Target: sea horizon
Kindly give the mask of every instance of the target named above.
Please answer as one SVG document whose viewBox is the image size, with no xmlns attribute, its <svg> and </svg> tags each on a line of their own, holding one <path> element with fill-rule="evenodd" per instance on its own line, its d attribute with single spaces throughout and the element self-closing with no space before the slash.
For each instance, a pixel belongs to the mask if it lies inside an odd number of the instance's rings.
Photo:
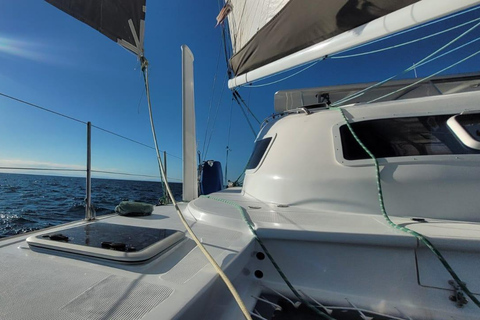
<svg viewBox="0 0 480 320">
<path fill-rule="evenodd" d="M 0 238 L 53 226 L 85 218 L 85 177 L 81 177 L 0 172 Z M 144 202 L 157 205 L 163 194 L 162 182 L 156 181 L 127 180 L 104 178 L 92 178 L 92 203 L 95 208 L 97 216 L 113 213 L 116 205 L 125 200 Z M 182 184 L 173 181 L 170 185 L 176 199 L 181 201 L 182 189 Z"/>
</svg>

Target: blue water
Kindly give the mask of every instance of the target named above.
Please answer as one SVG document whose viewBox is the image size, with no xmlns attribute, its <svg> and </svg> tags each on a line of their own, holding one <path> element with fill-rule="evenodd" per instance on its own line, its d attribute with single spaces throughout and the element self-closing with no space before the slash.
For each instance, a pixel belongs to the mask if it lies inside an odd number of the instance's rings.
<svg viewBox="0 0 480 320">
<path fill-rule="evenodd" d="M 85 218 L 85 178 L 50 176 L 15 174 L 0 173 L 0 238 L 40 229 Z M 161 183 L 157 182 L 99 179 L 92 179 L 92 202 L 96 209 L 97 216 L 114 212 L 115 207 L 120 201 L 129 200 L 145 202 L 157 205 L 159 199 L 163 194 Z M 181 198 L 182 185 L 178 183 L 169 183 L 177 201 Z"/>
</svg>

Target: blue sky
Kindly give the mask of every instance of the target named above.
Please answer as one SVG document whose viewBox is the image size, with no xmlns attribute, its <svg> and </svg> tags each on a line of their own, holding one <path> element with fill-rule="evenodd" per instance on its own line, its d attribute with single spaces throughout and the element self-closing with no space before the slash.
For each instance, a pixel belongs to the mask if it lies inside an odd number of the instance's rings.
<svg viewBox="0 0 480 320">
<path fill-rule="evenodd" d="M 114 132 L 153 147 L 141 71 L 136 57 L 96 31 L 67 15 L 45 2 L 37 0 L 0 1 L 0 92 L 56 111 Z M 218 105 L 219 111 L 206 158 L 220 160 L 225 167 L 226 145 L 231 149 L 228 166 L 230 180 L 236 179 L 244 167 L 251 151 L 254 138 L 238 106 L 231 103 L 231 94 L 223 83 L 226 68 L 223 52 L 218 60 L 221 39 L 219 28 L 214 28 L 216 16 L 219 10 L 217 1 L 151 1 L 147 2 L 145 53 L 150 63 L 150 83 L 155 122 L 160 149 L 168 151 L 168 175 L 173 182 L 181 179 L 181 93 L 181 44 L 189 45 L 195 56 L 195 87 L 197 115 L 197 137 L 199 150 L 203 149 L 209 109 L 211 108 L 210 126 Z M 0 166 L 85 169 L 85 125 L 0 97 Z M 277 90 L 381 80 L 398 73 L 449 41 L 466 29 L 464 28 L 429 40 L 380 54 L 350 59 L 326 60 L 297 76 L 272 86 L 257 88 L 242 88 L 240 92 L 258 118 L 263 119 L 273 112 L 273 95 Z M 159 176 L 154 150 L 119 138 L 94 128 L 92 134 L 93 153 L 92 160 L 94 169 L 152 176 Z M 479 43 L 416 70 L 419 76 L 426 76 L 480 49 Z M 369 47 L 365 50 L 388 46 L 434 32 L 441 26 L 434 26 L 414 34 L 398 37 Z M 454 73 L 479 71 L 479 57 L 474 58 L 448 71 Z M 475 13 L 447 23 L 447 27 L 479 16 L 478 9 Z M 478 37 L 480 33 L 477 29 L 467 39 Z M 116 178 L 133 178 L 124 176 L 112 176 Z M 412 72 L 403 77 L 414 77 Z M 113 177 L 104 174 L 97 177 Z"/>
</svg>

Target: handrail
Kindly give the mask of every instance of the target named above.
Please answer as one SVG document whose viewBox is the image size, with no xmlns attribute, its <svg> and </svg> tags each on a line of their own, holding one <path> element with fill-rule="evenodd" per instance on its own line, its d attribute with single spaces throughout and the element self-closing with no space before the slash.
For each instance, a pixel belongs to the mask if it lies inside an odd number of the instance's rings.
<svg viewBox="0 0 480 320">
<path fill-rule="evenodd" d="M 0 92 L 0 96 L 23 104 L 55 115 L 83 124 L 87 125 L 87 122 L 74 117 L 69 116 L 65 114 L 58 112 L 28 101 L 20 99 L 10 95 L 5 94 Z M 124 136 L 109 130 L 100 127 L 92 124 L 92 127 L 126 140 L 143 146 L 151 149 L 155 150 L 155 148 L 146 144 Z M 178 156 L 171 154 L 167 152 L 169 156 L 182 160 L 182 158 Z M 159 150 L 162 152 L 166 152 L 166 151 Z"/>
<path fill-rule="evenodd" d="M 0 170 L 50 171 L 67 172 L 85 172 L 86 176 L 85 218 L 88 221 L 95 220 L 95 211 L 91 199 L 91 185 L 92 173 L 103 173 L 111 175 L 119 175 L 135 177 L 139 177 L 158 178 L 158 176 L 132 173 L 99 170 L 93 170 L 91 164 L 91 127 L 97 129 L 109 134 L 142 146 L 151 149 L 156 149 L 151 146 L 103 128 L 81 120 L 41 106 L 6 94 L 0 92 L 0 96 L 14 101 L 63 118 L 76 122 L 84 124 L 87 126 L 87 161 L 85 169 L 64 168 L 52 167 L 52 168 L 9 166 L 0 166 Z M 166 156 L 167 154 L 174 158 L 182 160 L 182 158 L 164 151 L 165 165 L 166 165 Z M 183 180 L 176 178 L 168 178 L 171 180 L 175 180 L 180 182 Z"/>
<path fill-rule="evenodd" d="M 91 122 L 87 122 L 87 154 L 86 177 L 86 187 L 85 210 L 85 220 L 88 221 L 95 220 L 95 210 L 93 210 L 91 199 Z"/>
</svg>

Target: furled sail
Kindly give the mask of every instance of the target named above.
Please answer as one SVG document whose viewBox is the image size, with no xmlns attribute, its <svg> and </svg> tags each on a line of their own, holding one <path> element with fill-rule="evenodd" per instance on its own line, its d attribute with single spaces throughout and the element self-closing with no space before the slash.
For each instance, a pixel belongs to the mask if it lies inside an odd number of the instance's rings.
<svg viewBox="0 0 480 320">
<path fill-rule="evenodd" d="M 49 3 L 77 19 L 92 27 L 135 54 L 141 58 L 143 55 L 143 46 L 145 19 L 145 4 L 146 0 L 45 0 Z"/>
<path fill-rule="evenodd" d="M 227 16 L 233 52 L 230 62 L 230 67 L 236 77 L 229 81 L 229 87 L 235 87 L 304 64 L 320 59 L 325 56 L 341 51 L 458 11 L 479 4 L 480 0 L 327 0 L 274 0 L 260 2 L 256 0 L 227 0 L 233 11 Z"/>
</svg>

